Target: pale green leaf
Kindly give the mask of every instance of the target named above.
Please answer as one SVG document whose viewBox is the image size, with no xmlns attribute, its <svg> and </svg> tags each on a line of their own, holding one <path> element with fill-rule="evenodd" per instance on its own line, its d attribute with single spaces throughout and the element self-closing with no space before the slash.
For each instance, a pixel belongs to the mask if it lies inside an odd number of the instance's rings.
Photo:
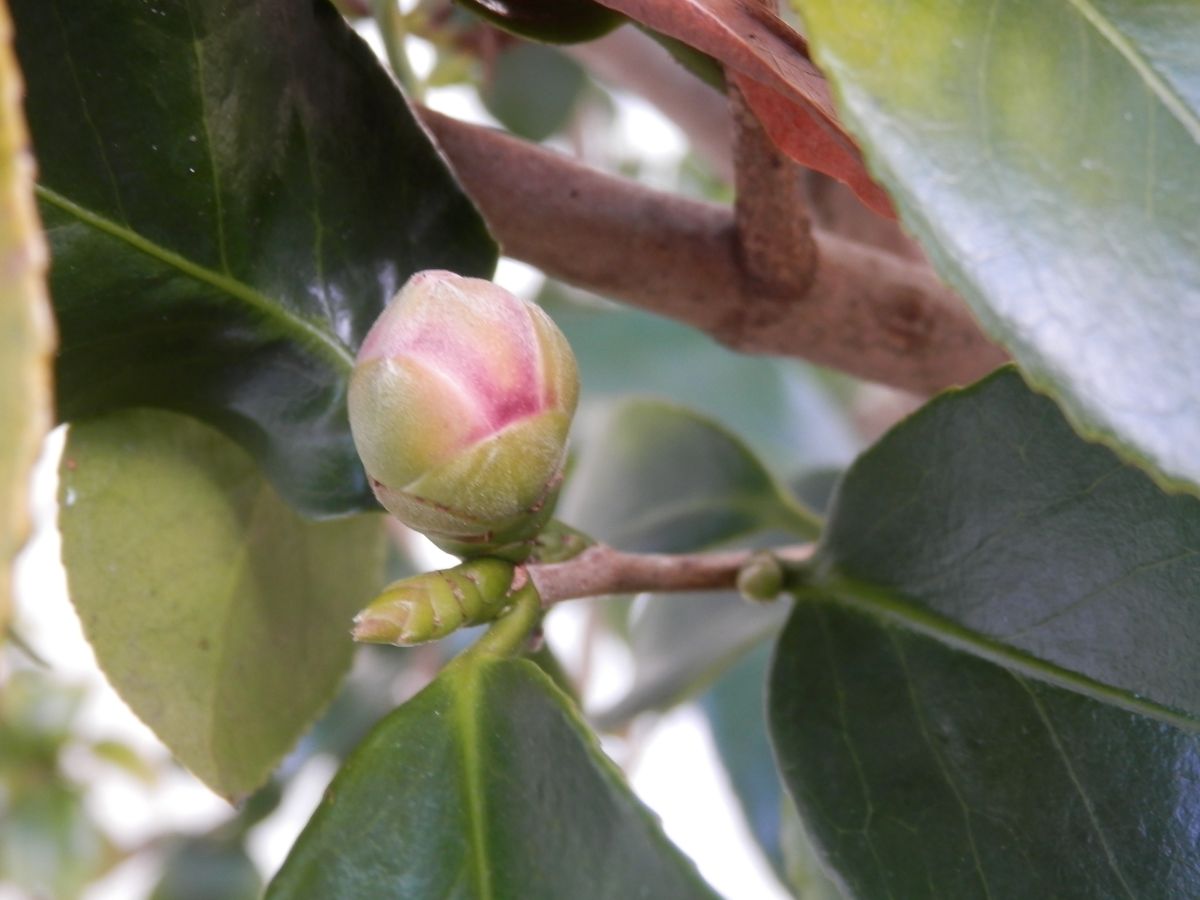
<svg viewBox="0 0 1200 900">
<path fill-rule="evenodd" d="M 1200 3 L 1137 0 L 929 0 L 915 4 L 879 0 L 791 0 L 804 19 L 814 53 L 840 94 L 841 110 L 903 218 L 946 277 L 1039 386 L 1054 395 L 1080 433 L 1100 439 L 1153 472 L 1161 483 L 1196 492 L 1200 479 L 1200 360 L 1195 341 L 1200 321 L 1200 60 Z"/>
<path fill-rule="evenodd" d="M 373 514 L 318 524 L 303 519 L 265 482 L 247 454 L 211 428 L 175 414 L 142 410 L 116 414 L 72 425 L 61 469 L 61 531 L 71 596 L 102 667 L 120 694 L 186 766 L 220 794 L 237 797 L 258 786 L 331 698 L 351 660 L 350 619 L 381 585 L 384 543 L 381 519 Z"/>
</svg>

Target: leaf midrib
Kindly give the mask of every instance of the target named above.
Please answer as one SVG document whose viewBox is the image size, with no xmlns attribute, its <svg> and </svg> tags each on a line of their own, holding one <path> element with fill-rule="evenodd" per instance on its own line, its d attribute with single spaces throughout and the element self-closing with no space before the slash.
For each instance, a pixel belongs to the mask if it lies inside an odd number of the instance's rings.
<svg viewBox="0 0 1200 900">
<path fill-rule="evenodd" d="M 958 624 L 874 584 L 865 583 L 832 571 L 821 577 L 817 583 L 792 590 L 798 600 L 825 597 L 871 615 L 1008 669 L 1027 674 L 1036 679 L 1190 732 L 1200 732 L 1200 716 L 1192 715 L 1036 656 Z"/>
<path fill-rule="evenodd" d="M 1128 62 L 1160 101 L 1195 140 L 1200 141 L 1200 114 L 1190 108 L 1187 102 L 1142 54 L 1128 38 L 1088 0 L 1065 0 L 1088 24 Z"/>
<path fill-rule="evenodd" d="M 40 183 L 35 189 L 40 199 L 73 217 L 83 224 L 107 235 L 195 280 L 218 290 L 239 301 L 264 318 L 275 323 L 280 331 L 293 337 L 300 343 L 312 347 L 340 372 L 347 375 L 353 369 L 354 358 L 350 350 L 332 335 L 311 321 L 293 312 L 252 287 L 197 263 L 113 221 L 78 204 Z"/>
<path fill-rule="evenodd" d="M 491 867 L 488 854 L 486 818 L 487 812 L 483 784 L 483 763 L 479 753 L 479 723 L 481 675 L 476 666 L 466 665 L 457 679 L 458 683 L 453 692 L 453 715 L 459 738 L 463 771 L 463 791 L 468 820 L 469 848 L 479 900 L 491 900 L 494 896 L 491 880 Z"/>
</svg>

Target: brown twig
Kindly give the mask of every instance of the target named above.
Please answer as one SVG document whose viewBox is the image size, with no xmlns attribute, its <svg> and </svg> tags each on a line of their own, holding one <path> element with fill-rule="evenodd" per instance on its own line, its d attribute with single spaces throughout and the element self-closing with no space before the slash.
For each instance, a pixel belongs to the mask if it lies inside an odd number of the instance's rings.
<svg viewBox="0 0 1200 900">
<path fill-rule="evenodd" d="M 773 295 L 764 303 L 760 285 L 747 276 L 741 256 L 732 209 L 671 195 L 592 170 L 554 152 L 427 110 L 419 110 L 463 184 L 482 211 L 506 253 L 538 267 L 551 276 L 697 327 L 738 351 L 802 358 L 872 380 L 924 394 L 973 381 L 1004 361 L 1006 355 L 986 338 L 960 301 L 928 268 L 820 231 L 814 233 L 818 262 L 808 290 L 783 299 Z"/>
<path fill-rule="evenodd" d="M 807 293 L 815 276 L 818 259 L 803 176 L 806 170 L 784 155 L 770 139 L 737 86 L 731 83 L 728 90 L 734 125 L 734 156 L 736 177 L 735 228 L 746 278 L 754 285 L 760 297 L 785 299 Z"/>
<path fill-rule="evenodd" d="M 651 591 L 668 592 L 726 589 L 735 588 L 738 572 L 757 551 L 751 550 L 674 555 L 625 553 L 604 545 L 596 545 L 570 560 L 559 563 L 529 565 L 525 570 L 546 607 L 562 601 L 611 594 Z M 805 544 L 771 550 L 784 562 L 803 562 L 812 555 L 814 544 Z"/>
</svg>

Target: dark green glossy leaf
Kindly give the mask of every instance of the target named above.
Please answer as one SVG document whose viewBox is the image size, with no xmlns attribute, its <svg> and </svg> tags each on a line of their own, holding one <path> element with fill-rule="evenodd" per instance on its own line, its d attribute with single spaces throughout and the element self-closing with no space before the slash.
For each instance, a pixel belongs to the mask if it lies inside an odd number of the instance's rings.
<svg viewBox="0 0 1200 900">
<path fill-rule="evenodd" d="M 457 0 L 461 5 L 502 28 L 520 36 L 550 43 L 572 43 L 590 40 L 606 34 L 624 21 L 622 16 L 591 0 Z"/>
<path fill-rule="evenodd" d="M 60 415 L 69 419 L 138 404 L 188 412 L 220 428 L 250 450 L 288 501 L 309 514 L 332 514 L 374 507 L 345 421 L 344 392 L 355 348 L 383 305 L 411 272 L 425 268 L 449 268 L 465 274 L 488 274 L 495 252 L 481 221 L 372 54 L 328 3 L 286 0 L 16 0 L 18 49 L 29 84 L 28 113 L 40 167 L 39 195 L 54 258 L 50 282 L 63 335 L 58 377 Z"/>
<path fill-rule="evenodd" d="M 250 457 L 215 430 L 173 413 L 138 409 L 73 424 L 61 466 L 60 525 L 71 597 L 102 668 L 122 697 L 187 767 L 221 795 L 239 797 L 261 784 L 331 698 L 350 663 L 353 645 L 348 636 L 351 617 L 380 586 L 383 566 L 382 516 L 366 515 L 318 524 L 300 518 L 263 479 Z"/>
<path fill-rule="evenodd" d="M 268 898 L 413 897 L 623 900 L 630 897 L 689 900 L 715 897 L 686 860 L 670 845 L 550 680 L 529 662 L 485 659 L 451 665 L 433 684 L 383 722 L 343 767 L 267 893 Z"/>
<path fill-rule="evenodd" d="M 553 48 L 531 43 L 518 43 L 503 50 L 495 60 L 479 95 L 488 111 L 510 131 L 528 140 L 539 141 L 546 139 L 568 125 L 576 104 L 587 84 L 587 74 L 577 62 Z"/>
<path fill-rule="evenodd" d="M 1183 900 L 1200 895 L 1200 739 L 1197 735 L 1024 676 L 839 605 L 816 599 L 800 601 L 780 641 L 769 690 L 772 737 L 785 781 L 827 856 L 855 898 L 990 900 L 1133 898 Z"/>
<path fill-rule="evenodd" d="M 1127 0 L 942 0 L 898 5 L 888 0 L 791 0 L 805 21 L 816 56 L 840 93 L 842 111 L 909 227 L 952 283 L 1037 383 L 1059 399 L 1075 426 L 1149 468 L 1163 482 L 1200 491 L 1200 357 L 1194 342 L 1200 300 L 1200 193 L 1195 188 L 1200 149 L 1200 4 Z"/>
<path fill-rule="evenodd" d="M 51 421 L 50 355 L 55 340 L 45 282 L 46 249 L 36 213 L 33 192 L 33 165 L 20 103 L 22 93 L 21 78 L 11 45 L 12 31 L 6 4 L 0 0 L 0 261 L 0 349 L 0 423 L 0 636 L 5 632 L 9 616 L 12 581 L 11 562 L 25 542 L 29 528 L 29 480 L 41 441 Z"/>
<path fill-rule="evenodd" d="M 564 504 L 563 518 L 596 538 L 621 549 L 648 552 L 686 552 L 772 527 L 811 538 L 817 532 L 817 520 L 786 492 L 740 440 L 716 424 L 690 411 L 660 401 L 632 400 L 617 406 L 596 430 L 597 437 L 585 445 Z"/>
<path fill-rule="evenodd" d="M 816 582 L 822 589 L 989 657 L 1148 715 L 1174 720 L 1200 718 L 1200 499 L 1163 493 L 1142 471 L 1119 461 L 1107 448 L 1080 440 L 1052 402 L 1031 392 L 1011 367 L 966 390 L 942 395 L 886 436 L 852 466 L 838 492 L 818 554 Z"/>
</svg>

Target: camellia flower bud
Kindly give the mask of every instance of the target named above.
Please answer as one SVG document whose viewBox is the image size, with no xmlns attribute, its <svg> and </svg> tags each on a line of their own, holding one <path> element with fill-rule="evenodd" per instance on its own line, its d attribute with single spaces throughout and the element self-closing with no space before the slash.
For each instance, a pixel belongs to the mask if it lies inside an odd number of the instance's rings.
<svg viewBox="0 0 1200 900">
<path fill-rule="evenodd" d="M 518 562 L 530 553 L 531 540 L 550 517 L 561 480 L 568 431 L 578 398 L 578 373 L 574 357 L 564 336 L 542 310 L 490 282 L 441 271 L 424 271 L 412 277 L 376 322 L 363 342 L 349 389 L 349 413 L 354 440 L 378 499 L 392 514 L 449 552 L 462 556 L 496 555 Z"/>
</svg>

